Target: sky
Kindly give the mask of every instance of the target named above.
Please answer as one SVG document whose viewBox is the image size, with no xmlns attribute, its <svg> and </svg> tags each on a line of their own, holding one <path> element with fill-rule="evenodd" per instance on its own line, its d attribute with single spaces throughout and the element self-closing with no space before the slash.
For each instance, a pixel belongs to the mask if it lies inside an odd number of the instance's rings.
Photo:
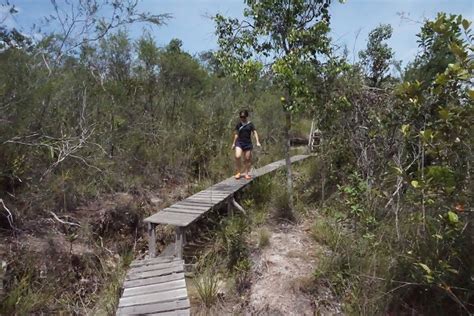
<svg viewBox="0 0 474 316">
<path fill-rule="evenodd" d="M 474 17 L 474 1 L 470 0 L 347 0 L 345 4 L 341 4 L 337 0 L 333 0 L 330 9 L 331 17 L 331 36 L 336 44 L 340 46 L 347 46 L 352 59 L 357 60 L 357 53 L 365 47 L 368 34 L 371 30 L 381 24 L 391 24 L 393 28 L 393 36 L 387 43 L 395 50 L 395 58 L 405 64 L 416 56 L 418 49 L 416 38 L 423 20 L 433 19 L 439 11 L 455 14 L 460 14 L 472 21 Z M 172 38 L 180 38 L 183 42 L 183 49 L 193 54 L 208 50 L 217 48 L 216 37 L 214 33 L 214 24 L 209 17 L 218 13 L 227 16 L 241 18 L 244 6 L 244 0 L 141 0 L 140 9 L 156 14 L 169 13 L 173 16 L 165 26 L 154 27 L 150 30 L 156 41 L 161 46 L 165 46 Z M 4 12 L 6 7 L 0 7 L 0 21 L 9 26 L 14 26 L 28 33 L 32 25 L 39 22 L 40 18 L 48 15 L 53 11 L 49 0 L 9 0 L 9 3 L 15 5 L 20 12 L 14 17 L 6 16 Z M 133 25 L 130 30 L 131 38 L 137 38 L 147 26 L 143 25 Z M 5 4 L 7 0 L 0 0 L 0 4 Z"/>
</svg>

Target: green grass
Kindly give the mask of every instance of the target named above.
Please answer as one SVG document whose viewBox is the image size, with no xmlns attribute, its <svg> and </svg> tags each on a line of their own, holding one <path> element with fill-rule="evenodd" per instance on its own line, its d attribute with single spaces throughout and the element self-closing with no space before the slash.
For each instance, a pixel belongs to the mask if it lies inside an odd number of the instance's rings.
<svg viewBox="0 0 474 316">
<path fill-rule="evenodd" d="M 213 271 L 207 270 L 200 274 L 193 280 L 193 284 L 196 290 L 198 297 L 200 301 L 206 308 L 210 308 L 216 304 L 218 300 L 219 280 L 218 275 Z"/>
<path fill-rule="evenodd" d="M 270 245 L 270 241 L 271 233 L 265 228 L 261 228 L 258 232 L 258 247 L 261 249 L 268 247 Z"/>
</svg>

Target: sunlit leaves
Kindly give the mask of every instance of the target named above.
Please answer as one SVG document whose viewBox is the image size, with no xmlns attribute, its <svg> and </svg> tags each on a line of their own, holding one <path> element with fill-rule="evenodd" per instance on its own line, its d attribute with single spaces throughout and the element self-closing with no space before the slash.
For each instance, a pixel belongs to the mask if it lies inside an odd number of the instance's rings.
<svg viewBox="0 0 474 316">
<path fill-rule="evenodd" d="M 254 81 L 262 71 L 272 76 L 273 82 L 287 93 L 286 100 L 282 103 L 285 110 L 293 112 L 297 111 L 299 106 L 307 99 L 309 92 L 306 82 L 307 73 L 319 54 L 327 54 L 330 50 L 330 43 L 327 34 L 329 30 L 329 18 L 328 7 L 331 0 L 305 1 L 301 0 L 293 1 L 289 4 L 285 1 L 277 0 L 265 0 L 261 1 L 247 0 L 243 20 L 228 18 L 218 15 L 214 17 L 220 50 L 215 54 L 228 74 L 235 78 L 241 83 Z"/>
</svg>

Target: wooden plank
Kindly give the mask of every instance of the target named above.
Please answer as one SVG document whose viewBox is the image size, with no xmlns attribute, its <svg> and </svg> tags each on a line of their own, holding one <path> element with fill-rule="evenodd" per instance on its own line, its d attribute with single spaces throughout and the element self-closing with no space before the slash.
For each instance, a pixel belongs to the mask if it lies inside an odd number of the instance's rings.
<svg viewBox="0 0 474 316">
<path fill-rule="evenodd" d="M 156 303 L 170 301 L 175 301 L 181 299 L 187 299 L 187 291 L 184 287 L 184 289 L 179 289 L 156 293 L 146 294 L 128 297 L 124 297 L 120 299 L 119 303 L 119 307 L 124 307 L 128 306 L 141 305 Z"/>
<path fill-rule="evenodd" d="M 165 209 L 167 213 L 168 212 L 180 214 L 190 214 L 201 215 L 207 212 L 207 210 L 195 210 L 187 208 L 176 207 L 170 208 Z"/>
<path fill-rule="evenodd" d="M 175 205 L 186 205 L 202 207 L 212 208 L 215 204 L 210 202 L 194 201 L 184 200 L 179 202 Z"/>
<path fill-rule="evenodd" d="M 203 191 L 196 193 L 195 195 L 209 194 L 214 195 L 227 195 L 230 193 L 226 190 L 223 190 L 219 188 L 217 188 L 213 186 L 212 186 L 207 189 Z"/>
<path fill-rule="evenodd" d="M 152 258 L 137 260 L 132 261 L 130 265 L 130 267 L 134 267 L 152 264 L 165 263 L 175 261 L 182 261 L 172 256 L 168 256 L 166 257 L 162 256 L 159 258 Z"/>
<path fill-rule="evenodd" d="M 192 196 L 186 199 L 187 200 L 196 200 L 200 201 L 205 200 L 222 199 L 226 197 L 213 196 L 211 195 L 204 196 L 206 195 L 201 195 L 203 196 Z"/>
<path fill-rule="evenodd" d="M 129 288 L 143 286 L 152 284 L 156 284 L 175 280 L 184 279 L 184 272 L 179 272 L 181 273 L 176 273 L 168 275 L 150 278 L 142 279 L 130 280 L 126 280 L 124 283 L 124 288 Z"/>
<path fill-rule="evenodd" d="M 212 208 L 212 205 L 206 206 L 208 205 L 197 204 L 193 203 L 179 202 L 169 207 L 170 208 L 185 208 L 197 210 L 202 210 L 206 211 Z"/>
<path fill-rule="evenodd" d="M 190 309 L 185 309 L 183 310 L 178 310 L 166 312 L 160 313 L 147 314 L 149 315 L 152 316 L 189 316 L 190 314 Z"/>
<path fill-rule="evenodd" d="M 188 298 L 183 300 L 178 300 L 170 302 L 157 303 L 144 305 L 125 307 L 119 308 L 116 315 L 139 315 L 163 312 L 171 311 L 179 309 L 189 308 L 190 304 Z"/>
<path fill-rule="evenodd" d="M 198 215 L 188 214 L 177 214 L 164 211 L 160 211 L 162 212 L 156 213 L 157 217 L 162 217 L 179 220 L 193 220 L 198 217 L 199 217 Z"/>
<path fill-rule="evenodd" d="M 138 266 L 131 269 L 129 273 L 136 273 L 148 271 L 164 269 L 170 268 L 174 266 L 182 266 L 183 264 L 182 260 L 177 260 L 179 261 L 174 261 L 163 263 L 147 264 L 149 265 Z"/>
<path fill-rule="evenodd" d="M 131 288 L 124 289 L 122 297 L 135 296 L 135 295 L 148 294 L 170 290 L 178 289 L 182 288 L 186 288 L 185 278 L 182 279 L 163 283 L 162 283 L 143 286 Z"/>
<path fill-rule="evenodd" d="M 165 224 L 169 224 L 179 226 L 186 226 L 188 225 L 195 220 L 200 217 L 197 213 L 196 215 L 190 214 L 178 214 L 169 212 L 165 212 L 164 211 L 157 213 L 145 219 L 145 221 L 150 222 Z"/>
<path fill-rule="evenodd" d="M 228 193 L 224 190 L 218 189 L 220 188 L 216 188 L 213 186 L 210 187 L 204 190 L 194 194 L 194 195 L 211 194 L 220 195 L 224 195 Z"/>
<path fill-rule="evenodd" d="M 134 280 L 141 279 L 156 277 L 174 273 L 181 272 L 183 271 L 183 267 L 181 264 L 180 266 L 176 265 L 171 267 L 157 270 L 146 271 L 140 272 L 136 272 L 136 273 L 132 270 L 127 274 L 126 279 L 128 281 Z"/>
<path fill-rule="evenodd" d="M 204 191 L 204 192 L 196 194 L 190 197 L 226 197 L 231 194 L 229 193 L 217 193 L 210 191 Z"/>
<path fill-rule="evenodd" d="M 224 200 L 224 198 L 213 196 L 205 196 L 201 197 L 197 196 L 199 197 L 191 197 L 188 199 L 186 199 L 186 201 L 191 202 L 206 202 L 210 203 L 215 204 L 215 201 L 220 201 Z"/>
</svg>

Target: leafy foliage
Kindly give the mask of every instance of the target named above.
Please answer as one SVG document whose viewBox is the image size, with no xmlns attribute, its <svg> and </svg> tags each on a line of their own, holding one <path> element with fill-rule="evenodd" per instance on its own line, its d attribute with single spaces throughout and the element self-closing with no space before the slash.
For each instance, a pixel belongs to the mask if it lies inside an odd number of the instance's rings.
<svg viewBox="0 0 474 316">
<path fill-rule="evenodd" d="M 383 82 L 387 79 L 386 74 L 394 56 L 394 52 L 387 44 L 383 42 L 391 37 L 393 30 L 391 25 L 385 24 L 386 25 L 381 25 L 370 32 L 368 40 L 367 49 L 358 53 L 361 59 L 361 63 L 367 71 L 367 76 L 370 81 L 370 85 L 374 87 L 380 87 Z"/>
</svg>

